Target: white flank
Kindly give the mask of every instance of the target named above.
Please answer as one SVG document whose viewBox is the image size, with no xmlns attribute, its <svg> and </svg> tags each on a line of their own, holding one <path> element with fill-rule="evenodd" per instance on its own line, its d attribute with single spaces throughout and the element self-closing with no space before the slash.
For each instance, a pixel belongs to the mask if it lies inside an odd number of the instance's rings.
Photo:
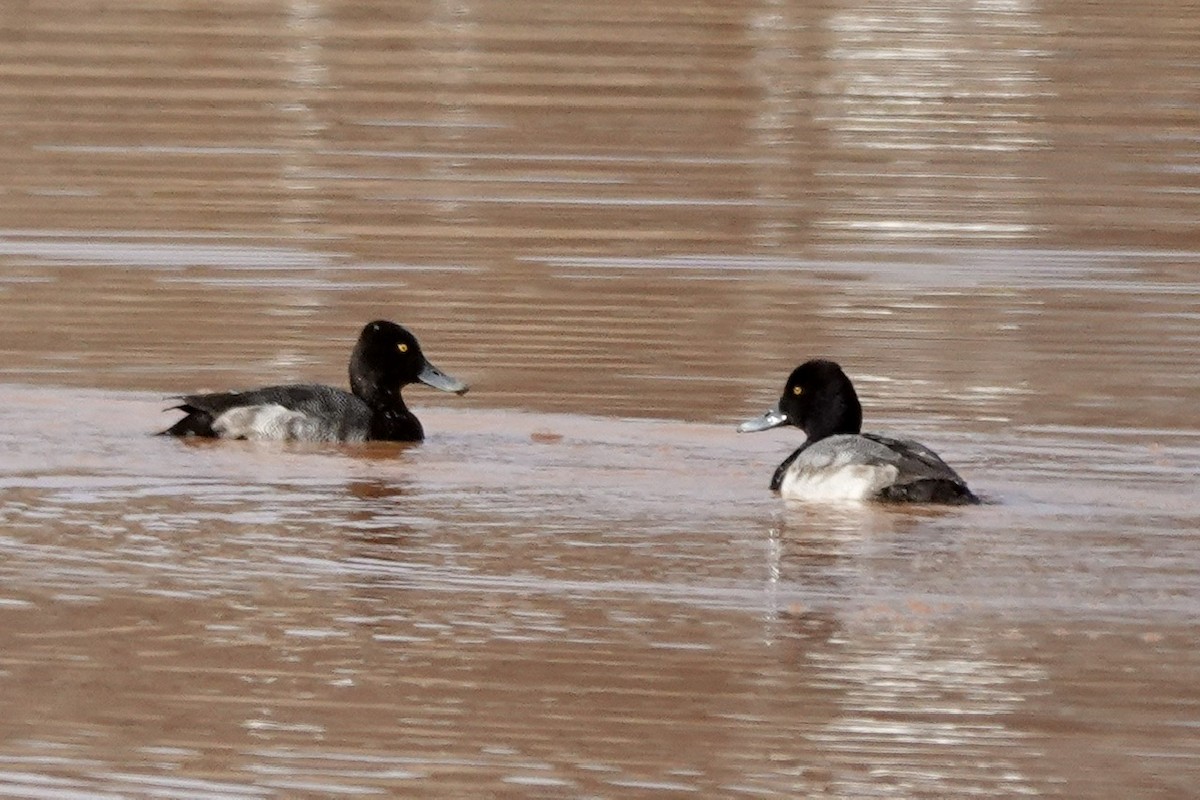
<svg viewBox="0 0 1200 800">
<path fill-rule="evenodd" d="M 795 463 L 785 474 L 780 487 L 781 497 L 786 500 L 827 502 L 832 501 L 859 501 L 873 499 L 884 488 L 894 482 L 899 472 L 896 466 L 885 464 L 851 464 L 813 469 L 797 469 L 800 465 Z"/>
<path fill-rule="evenodd" d="M 282 440 L 310 439 L 312 423 L 303 413 L 291 410 L 276 404 L 245 406 L 232 408 L 214 420 L 212 428 L 220 437 L 232 439 Z"/>
</svg>

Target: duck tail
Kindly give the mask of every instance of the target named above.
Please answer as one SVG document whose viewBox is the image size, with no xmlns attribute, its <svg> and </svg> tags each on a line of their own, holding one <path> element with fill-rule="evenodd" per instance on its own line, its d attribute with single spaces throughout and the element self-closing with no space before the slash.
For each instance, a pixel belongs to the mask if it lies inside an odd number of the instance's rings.
<svg viewBox="0 0 1200 800">
<path fill-rule="evenodd" d="M 902 484 L 895 484 L 887 487 L 881 491 L 881 499 L 890 502 L 921 503 L 930 503 L 954 505 L 974 505 L 982 502 L 965 484 L 943 479 L 925 479 Z"/>
<path fill-rule="evenodd" d="M 213 420 L 211 415 L 207 412 L 189 405 L 184 404 L 173 408 L 185 412 L 185 416 L 166 429 L 161 431 L 156 435 L 182 437 L 194 436 L 211 438 L 218 436 L 212 426 Z"/>
</svg>

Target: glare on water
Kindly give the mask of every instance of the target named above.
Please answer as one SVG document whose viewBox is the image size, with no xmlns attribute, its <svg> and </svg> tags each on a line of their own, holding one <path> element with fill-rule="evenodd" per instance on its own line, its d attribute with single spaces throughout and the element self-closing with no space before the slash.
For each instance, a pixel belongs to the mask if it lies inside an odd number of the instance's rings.
<svg viewBox="0 0 1200 800">
<path fill-rule="evenodd" d="M 24 4 L 0 15 L 0 531 L 0 795 L 12 797 L 896 797 L 1190 797 L 1200 776 L 1196 736 L 1200 413 L 1197 409 L 1198 298 L 1195 10 L 1182 6 L 883 3 L 346 4 L 308 0 L 212 6 Z M 434 363 L 473 385 L 464 398 L 412 387 L 405 393 L 430 434 L 424 444 L 344 446 L 178 440 L 150 435 L 174 421 L 169 394 L 299 381 L 345 385 L 348 352 L 362 323 L 379 317 L 409 325 Z M 857 383 L 869 429 L 907 433 L 937 449 L 987 501 L 977 508 L 785 505 L 766 489 L 772 470 L 801 440 L 795 429 L 738 436 L 734 424 L 774 403 L 790 368 L 814 355 L 838 359 Z"/>
</svg>

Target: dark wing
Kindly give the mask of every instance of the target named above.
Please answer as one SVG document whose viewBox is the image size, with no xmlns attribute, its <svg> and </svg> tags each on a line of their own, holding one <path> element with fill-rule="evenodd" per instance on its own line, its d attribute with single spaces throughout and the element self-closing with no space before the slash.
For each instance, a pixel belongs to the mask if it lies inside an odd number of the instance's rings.
<svg viewBox="0 0 1200 800">
<path fill-rule="evenodd" d="M 913 440 L 893 438 L 872 433 L 862 433 L 862 437 L 887 448 L 891 455 L 889 459 L 899 470 L 895 482 L 881 491 L 882 499 L 905 502 L 965 503 L 978 503 L 978 499 L 969 489 L 964 480 L 931 449 Z"/>
<path fill-rule="evenodd" d="M 360 438 L 369 427 L 371 412 L 361 400 L 348 392 L 329 386 L 313 384 L 294 384 L 267 387 L 243 392 L 208 393 L 183 396 L 180 404 L 173 407 L 186 413 L 184 417 L 162 433 L 166 435 L 216 437 L 221 436 L 222 432 L 214 428 L 214 424 L 223 414 L 238 409 L 273 406 L 278 406 L 303 415 L 309 422 L 311 434 L 303 437 L 330 440 L 341 440 L 356 435 Z"/>
</svg>

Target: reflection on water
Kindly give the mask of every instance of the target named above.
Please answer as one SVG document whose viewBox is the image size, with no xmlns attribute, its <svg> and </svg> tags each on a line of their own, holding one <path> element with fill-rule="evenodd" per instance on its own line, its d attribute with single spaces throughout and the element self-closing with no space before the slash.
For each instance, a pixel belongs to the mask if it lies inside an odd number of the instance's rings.
<svg viewBox="0 0 1200 800">
<path fill-rule="evenodd" d="M 642 797 L 1189 797 L 1200 778 L 1193 698 L 1197 681 L 1197 331 L 1196 9 L 1160 4 L 687 2 L 573 5 L 259 1 L 229 6 L 17 4 L 0 12 L 0 516 L 0 795 L 18 797 Z M 404 321 L 473 392 L 453 405 L 417 386 L 408 391 L 431 436 L 420 446 L 313 447 L 161 440 L 167 393 L 305 380 L 342 384 L 355 333 L 378 316 Z M 730 423 L 768 405 L 789 369 L 817 354 L 843 361 L 863 396 L 868 427 L 910 433 L 942 452 L 990 502 L 975 509 L 788 508 L 764 488 L 797 432 L 738 438 Z"/>
<path fill-rule="evenodd" d="M 1 28 L 0 73 L 9 79 L 0 106 L 10 119 L 9 180 L 0 202 L 8 227 L 104 230 L 219 231 L 353 243 L 362 257 L 391 258 L 398 243 L 411 258 L 503 261 L 511 248 L 608 250 L 632 254 L 907 241 L 1040 241 L 1056 244 L 1194 245 L 1195 106 L 1190 8 L 1143 13 L 1115 6 L 1102 15 L 1070 4 L 1045 8 L 1029 2 L 811 5 L 776 1 L 673 6 L 620 3 L 582 15 L 518 3 L 499 8 L 459 3 L 346 5 L 305 0 L 229 10 L 109 8 L 62 23 L 35 5 L 9 10 Z"/>
<path fill-rule="evenodd" d="M 145 435 L 161 405 L 153 395 L 9 387 L 2 397 L 11 422 L 2 438 L 3 680 L 20 692 L 5 692 L 1 784 L 9 793 L 188 791 L 192 797 L 365 793 L 412 784 L 424 797 L 504 789 L 605 795 L 616 791 L 883 796 L 1057 794 L 1062 779 L 1086 788 L 1075 761 L 1045 738 L 1076 714 L 1090 718 L 1134 666 L 1155 692 L 1188 692 L 1177 681 L 1195 680 L 1193 536 L 1200 510 L 1191 494 L 1147 519 L 1141 503 L 1160 494 L 1159 458 L 1200 464 L 1195 438 L 1170 436 L 1152 457 L 1125 436 L 1042 432 L 986 470 L 978 457 L 1001 444 L 990 438 L 963 460 L 963 469 L 1006 499 L 977 509 L 815 508 L 780 506 L 764 492 L 773 446 L 718 425 L 442 408 L 423 411 L 433 435 L 423 446 L 348 447 L 179 441 Z M 1069 458 L 1071 441 L 1129 466 L 1117 472 L 1079 465 L 1046 482 L 1023 477 L 1051 452 Z M 1112 773 L 1132 786 L 1154 772 L 1140 757 L 1115 752 Z M 1180 715 L 1133 705 L 1127 712 L 1157 731 Z M 54 430 L 64 408 L 74 409 L 79 432 L 69 440 Z M 1092 721 L 1081 735 L 1103 747 L 1112 727 Z M 1181 740 L 1160 745 L 1174 758 L 1191 758 L 1195 749 Z M 1153 537 L 1154 558 L 1140 554 Z"/>
<path fill-rule="evenodd" d="M 1192 355 L 1200 344 L 1194 309 L 1197 293 L 1189 253 L 1014 251 L 866 250 L 836 258 L 525 256 L 518 273 L 469 265 L 362 262 L 305 247 L 259 247 L 244 241 L 163 242 L 160 235 L 93 237 L 0 231 L 0 255 L 15 265 L 0 281 L 0 294 L 13 313 L 0 319 L 7 350 L 0 372 L 19 382 L 36 375 L 70 383 L 179 392 L 308 380 L 342 384 L 353 337 L 366 319 L 395 317 L 413 329 L 446 369 L 465 376 L 477 390 L 465 404 L 699 420 L 732 420 L 772 401 L 780 379 L 802 359 L 819 354 L 841 361 L 866 393 L 867 426 L 962 425 L 970 418 L 993 425 L 1065 424 L 1173 430 L 1200 427 L 1195 405 L 1181 402 L 1195 386 Z"/>
</svg>

